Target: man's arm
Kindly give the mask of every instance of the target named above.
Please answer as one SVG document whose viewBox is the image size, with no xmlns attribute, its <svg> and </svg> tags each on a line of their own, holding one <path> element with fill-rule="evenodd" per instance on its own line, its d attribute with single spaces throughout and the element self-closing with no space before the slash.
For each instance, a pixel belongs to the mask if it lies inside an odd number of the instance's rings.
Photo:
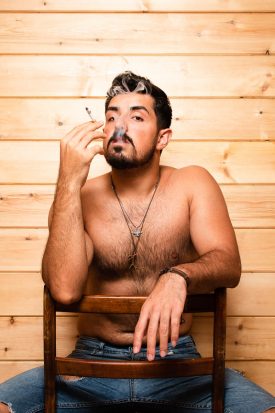
<svg viewBox="0 0 275 413">
<path fill-rule="evenodd" d="M 184 188 L 188 195 L 190 216 L 190 236 L 199 258 L 192 262 L 176 266 L 179 270 L 185 271 L 190 280 L 189 292 L 200 292 L 211 291 L 218 287 L 235 287 L 239 281 L 241 270 L 240 259 L 235 235 L 228 214 L 225 202 L 219 187 L 210 174 L 202 168 L 195 167 L 185 169 Z M 159 331 L 161 355 L 166 355 L 169 336 L 174 346 L 176 344 L 179 334 L 180 319 L 184 306 L 187 294 L 187 284 L 184 278 L 177 274 L 168 272 L 160 277 L 156 284 L 154 289 L 144 304 L 135 330 L 134 341 L 134 352 L 139 352 L 141 345 L 142 339 L 147 329 L 147 356 L 150 361 L 154 358 L 157 332 Z"/>
<path fill-rule="evenodd" d="M 102 126 L 102 122 L 89 122 L 75 128 L 61 140 L 59 174 L 54 201 L 49 214 L 49 236 L 42 262 L 42 276 L 45 283 L 49 288 L 54 298 L 58 301 L 65 303 L 69 303 L 80 299 L 87 279 L 88 268 L 93 256 L 93 247 L 92 242 L 84 228 L 84 222 L 82 212 L 81 189 L 86 181 L 91 161 L 97 153 L 102 153 L 102 148 L 98 145 L 88 148 L 89 143 L 95 139 L 104 138 L 104 133 L 95 130 Z"/>
<path fill-rule="evenodd" d="M 209 292 L 218 287 L 234 287 L 238 284 L 241 273 L 241 265 L 239 253 L 235 235 L 228 213 L 226 205 L 221 191 L 217 183 L 207 171 L 201 168 L 193 168 L 193 184 L 195 188 L 190 199 L 190 234 L 192 242 L 199 256 L 196 261 L 177 266 L 189 275 L 190 281 L 188 292 Z"/>
</svg>

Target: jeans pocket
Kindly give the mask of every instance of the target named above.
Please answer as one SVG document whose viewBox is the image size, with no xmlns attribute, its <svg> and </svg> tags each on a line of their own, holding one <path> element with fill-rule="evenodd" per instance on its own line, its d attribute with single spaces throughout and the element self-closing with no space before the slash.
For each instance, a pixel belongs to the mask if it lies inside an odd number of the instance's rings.
<svg viewBox="0 0 275 413">
<path fill-rule="evenodd" d="M 198 352 L 194 341 L 192 337 L 193 336 L 184 336 L 180 338 L 175 348 L 169 345 L 168 348 L 168 352 L 167 356 L 171 358 L 171 359 L 192 358 L 200 358 L 201 356 L 199 352 Z"/>
</svg>

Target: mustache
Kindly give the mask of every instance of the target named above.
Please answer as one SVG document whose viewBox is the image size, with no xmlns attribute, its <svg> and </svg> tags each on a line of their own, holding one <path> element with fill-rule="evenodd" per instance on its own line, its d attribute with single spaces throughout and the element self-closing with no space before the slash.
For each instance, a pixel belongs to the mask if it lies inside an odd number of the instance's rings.
<svg viewBox="0 0 275 413">
<path fill-rule="evenodd" d="M 135 147 L 132 139 L 125 133 L 121 133 L 121 130 L 118 129 L 117 131 L 116 129 L 114 133 L 109 140 L 108 144 L 107 145 L 107 150 L 109 146 L 113 141 L 117 141 L 119 139 L 123 140 L 124 142 L 128 142 L 127 141 L 134 147 Z"/>
</svg>

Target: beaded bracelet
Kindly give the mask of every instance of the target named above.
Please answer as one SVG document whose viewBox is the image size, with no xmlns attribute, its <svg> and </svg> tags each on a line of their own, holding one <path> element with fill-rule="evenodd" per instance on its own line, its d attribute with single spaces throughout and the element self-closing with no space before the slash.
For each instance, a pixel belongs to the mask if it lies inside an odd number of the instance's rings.
<svg viewBox="0 0 275 413">
<path fill-rule="evenodd" d="M 163 275 L 170 272 L 171 273 L 175 273 L 181 276 L 185 279 L 187 287 L 190 285 L 191 281 L 188 275 L 183 271 L 173 267 L 170 268 L 166 267 L 160 271 L 159 276 Z"/>
</svg>

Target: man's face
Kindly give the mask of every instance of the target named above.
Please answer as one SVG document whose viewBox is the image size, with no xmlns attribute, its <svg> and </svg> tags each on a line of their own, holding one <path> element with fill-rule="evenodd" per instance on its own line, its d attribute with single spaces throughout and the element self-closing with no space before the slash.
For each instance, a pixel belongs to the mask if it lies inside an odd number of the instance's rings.
<svg viewBox="0 0 275 413">
<path fill-rule="evenodd" d="M 144 165 L 150 161 L 154 155 L 158 136 L 157 119 L 154 109 L 154 100 L 150 95 L 134 93 L 128 93 L 126 94 L 120 94 L 111 99 L 106 112 L 106 121 L 104 131 L 107 136 L 104 142 L 104 151 L 105 157 L 108 163 L 115 168 L 120 169 L 135 168 Z"/>
</svg>

